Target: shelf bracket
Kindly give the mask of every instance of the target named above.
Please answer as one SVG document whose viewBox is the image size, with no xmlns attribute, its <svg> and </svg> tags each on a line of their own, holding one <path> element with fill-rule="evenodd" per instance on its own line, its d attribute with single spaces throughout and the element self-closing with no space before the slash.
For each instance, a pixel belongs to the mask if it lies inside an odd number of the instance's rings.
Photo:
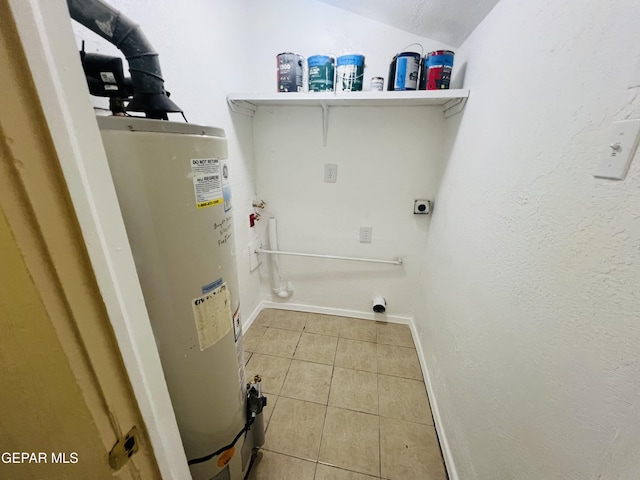
<svg viewBox="0 0 640 480">
<path fill-rule="evenodd" d="M 449 118 L 453 116 L 462 112 L 465 106 L 467 100 L 467 96 L 463 98 L 455 98 L 448 101 L 443 107 L 444 119 Z"/>
<path fill-rule="evenodd" d="M 323 103 L 321 105 L 322 109 L 323 125 L 323 146 L 326 147 L 327 143 L 328 120 L 329 118 L 329 107 L 327 104 Z"/>
<path fill-rule="evenodd" d="M 239 100 L 228 99 L 228 103 L 230 108 L 233 112 L 251 117 L 254 117 L 255 113 L 257 110 L 257 106 L 247 101 Z"/>
</svg>

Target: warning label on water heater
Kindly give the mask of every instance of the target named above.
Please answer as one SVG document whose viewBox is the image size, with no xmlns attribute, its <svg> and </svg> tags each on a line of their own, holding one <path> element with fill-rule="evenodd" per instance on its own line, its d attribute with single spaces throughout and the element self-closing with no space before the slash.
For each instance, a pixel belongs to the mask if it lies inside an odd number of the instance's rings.
<svg viewBox="0 0 640 480">
<path fill-rule="evenodd" d="M 200 350 L 202 351 L 214 345 L 230 331 L 233 325 L 230 304 L 230 298 L 226 283 L 214 290 L 202 296 L 192 300 L 192 306 L 198 335 Z"/>
<path fill-rule="evenodd" d="M 222 203 L 223 199 L 221 171 L 221 163 L 219 159 L 213 158 L 205 159 L 191 159 L 191 170 L 193 177 L 196 206 L 199 208 L 204 208 Z"/>
</svg>

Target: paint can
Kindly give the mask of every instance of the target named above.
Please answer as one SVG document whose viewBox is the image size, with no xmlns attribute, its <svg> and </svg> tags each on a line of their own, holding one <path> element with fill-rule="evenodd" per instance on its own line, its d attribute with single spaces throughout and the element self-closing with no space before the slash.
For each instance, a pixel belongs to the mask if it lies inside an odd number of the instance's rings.
<svg viewBox="0 0 640 480">
<path fill-rule="evenodd" d="M 417 90 L 418 86 L 419 74 L 421 55 L 415 52 L 403 52 L 395 55 L 391 63 L 388 90 L 400 91 Z M 390 74 L 393 70 L 393 75 Z"/>
<path fill-rule="evenodd" d="M 334 90 L 334 85 L 335 61 L 333 57 L 322 55 L 315 55 L 307 58 L 308 70 L 308 77 L 309 91 L 318 92 L 330 92 Z"/>
<path fill-rule="evenodd" d="M 451 74 L 454 61 L 454 52 L 446 50 L 440 50 L 431 52 L 424 57 L 422 67 L 422 72 L 420 82 L 420 90 L 431 90 L 448 89 L 450 84 Z"/>
<path fill-rule="evenodd" d="M 383 91 L 384 89 L 384 78 L 382 77 L 372 77 L 371 80 L 371 91 Z"/>
<path fill-rule="evenodd" d="M 303 57 L 297 54 L 289 52 L 285 52 L 277 55 L 277 72 L 278 92 L 303 92 Z"/>
<path fill-rule="evenodd" d="M 336 91 L 341 91 L 345 92 L 352 91 L 362 91 L 365 62 L 365 56 L 358 54 L 351 54 L 338 57 L 337 59 L 336 78 Z"/>
<path fill-rule="evenodd" d="M 389 68 L 387 84 L 387 91 L 393 91 L 394 89 L 394 84 L 395 74 L 396 70 L 397 56 L 394 56 L 390 64 Z"/>
</svg>

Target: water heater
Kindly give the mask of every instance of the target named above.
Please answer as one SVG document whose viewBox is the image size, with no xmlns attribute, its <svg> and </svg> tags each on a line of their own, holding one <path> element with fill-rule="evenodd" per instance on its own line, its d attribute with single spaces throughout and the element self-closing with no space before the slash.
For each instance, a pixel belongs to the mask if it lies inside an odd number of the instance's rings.
<svg viewBox="0 0 640 480">
<path fill-rule="evenodd" d="M 129 117 L 97 117 L 139 278 L 184 448 L 189 460 L 201 458 L 229 444 L 247 424 L 247 403 L 232 216 L 233 205 L 230 188 L 225 133 L 220 129 L 190 124 Z M 194 480 L 240 480 L 246 471 L 254 445 L 254 435 L 245 434 L 239 436 L 234 448 L 190 468 Z"/>
</svg>

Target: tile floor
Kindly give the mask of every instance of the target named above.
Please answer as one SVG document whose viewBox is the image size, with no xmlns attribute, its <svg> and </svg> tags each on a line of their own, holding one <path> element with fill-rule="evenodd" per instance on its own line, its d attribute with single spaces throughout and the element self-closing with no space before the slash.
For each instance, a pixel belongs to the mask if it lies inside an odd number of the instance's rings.
<svg viewBox="0 0 640 480">
<path fill-rule="evenodd" d="M 265 410 L 266 442 L 254 464 L 250 478 L 257 480 L 446 480 L 447 476 L 439 446 L 417 355 L 408 326 L 348 318 L 272 309 L 266 309 L 259 315 L 244 336 L 244 343 L 247 378 L 259 373 L 263 378 L 263 388 L 269 400 Z"/>
</svg>

